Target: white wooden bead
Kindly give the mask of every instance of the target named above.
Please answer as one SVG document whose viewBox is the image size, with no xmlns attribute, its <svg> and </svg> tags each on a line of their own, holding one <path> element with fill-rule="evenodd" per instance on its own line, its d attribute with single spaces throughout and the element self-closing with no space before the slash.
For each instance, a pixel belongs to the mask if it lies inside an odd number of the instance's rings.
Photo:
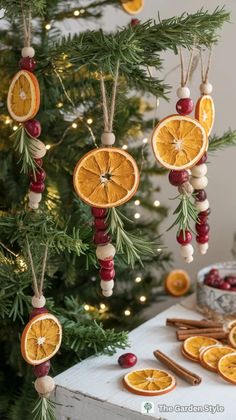
<svg viewBox="0 0 236 420">
<path fill-rule="evenodd" d="M 206 83 L 202 83 L 200 86 L 200 90 L 202 94 L 207 95 L 211 94 L 213 90 L 213 87 L 211 83 L 207 82 Z"/>
<path fill-rule="evenodd" d="M 191 167 L 191 172 L 194 177 L 201 177 L 206 175 L 207 173 L 207 165 L 205 164 L 199 164 L 201 165 L 197 165 L 192 168 Z"/>
<path fill-rule="evenodd" d="M 110 244 L 102 245 L 98 245 L 96 249 L 96 255 L 99 260 L 105 260 L 113 258 L 116 252 L 116 251 L 115 247 L 112 244 L 108 243 Z"/>
<path fill-rule="evenodd" d="M 101 137 L 101 141 L 103 145 L 113 145 L 115 142 L 115 137 L 114 133 L 108 132 L 103 132 Z"/>
<path fill-rule="evenodd" d="M 29 201 L 32 205 L 32 203 L 34 204 L 38 204 L 42 199 L 42 193 L 38 193 L 31 191 L 29 191 L 28 197 L 29 199 Z"/>
<path fill-rule="evenodd" d="M 46 299 L 45 298 L 42 294 L 39 298 L 35 296 L 32 297 L 32 306 L 35 308 L 40 308 L 44 307 L 46 303 Z"/>
<path fill-rule="evenodd" d="M 207 253 L 209 246 L 209 244 L 207 243 L 203 243 L 205 244 L 198 244 L 198 248 L 200 253 L 203 255 L 205 255 Z"/>
<path fill-rule="evenodd" d="M 47 375 L 42 377 L 37 378 L 34 384 L 35 388 L 39 395 L 46 397 L 50 396 L 50 394 L 54 391 L 55 387 L 55 382 L 53 378 Z"/>
<path fill-rule="evenodd" d="M 207 187 L 208 183 L 208 178 L 205 176 L 199 178 L 195 177 L 191 177 L 191 181 L 190 179 L 191 185 L 192 185 L 194 189 L 198 190 L 199 189 L 205 189 Z"/>
<path fill-rule="evenodd" d="M 193 256 L 189 256 L 191 257 L 188 257 L 184 259 L 187 264 L 191 263 L 191 261 L 192 263 L 194 259 Z"/>
<path fill-rule="evenodd" d="M 190 96 L 190 89 L 186 86 L 182 87 L 180 87 L 178 88 L 176 94 L 177 92 L 177 97 L 180 99 L 185 98 L 189 98 Z"/>
<path fill-rule="evenodd" d="M 193 246 L 190 244 L 185 245 L 181 246 L 180 253 L 183 258 L 188 258 L 192 256 L 194 252 Z"/>
<path fill-rule="evenodd" d="M 209 206 L 209 202 L 206 198 L 205 200 L 201 202 L 199 201 L 195 201 L 195 205 L 198 211 L 201 212 L 208 210 L 210 205 Z"/>
<path fill-rule="evenodd" d="M 37 139 L 31 139 L 29 146 L 30 151 L 33 157 L 37 159 L 41 158 L 45 156 L 47 151 L 46 147 L 44 143 Z"/>
<path fill-rule="evenodd" d="M 178 187 L 178 190 L 180 194 L 185 194 L 190 195 L 194 192 L 194 188 L 193 187 L 190 183 L 191 182 L 186 182 L 184 183 Z"/>
<path fill-rule="evenodd" d="M 108 297 L 112 296 L 113 292 L 112 290 L 108 291 L 109 290 L 103 290 L 102 293 L 104 297 Z"/>
<path fill-rule="evenodd" d="M 30 208 L 34 210 L 38 209 L 39 207 L 39 203 L 34 203 L 30 201 L 28 203 L 29 208 Z"/>
<path fill-rule="evenodd" d="M 112 290 L 114 286 L 114 280 L 111 280 L 107 281 L 101 280 L 100 285 L 102 290 L 107 290 L 105 291 Z"/>
<path fill-rule="evenodd" d="M 22 47 L 21 53 L 22 57 L 28 57 L 33 58 L 35 54 L 35 51 L 33 47 L 24 47 L 23 49 Z"/>
</svg>

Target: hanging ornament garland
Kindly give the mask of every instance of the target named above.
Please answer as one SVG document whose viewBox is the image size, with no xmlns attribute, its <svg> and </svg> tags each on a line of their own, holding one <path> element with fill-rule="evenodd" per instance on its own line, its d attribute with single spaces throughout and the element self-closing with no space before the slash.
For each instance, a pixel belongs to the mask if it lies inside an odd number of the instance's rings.
<svg viewBox="0 0 236 420">
<path fill-rule="evenodd" d="M 124 11 L 129 14 L 132 15 L 133 15 L 137 14 L 141 12 L 144 6 L 144 0 L 121 0 L 121 4 Z"/>
<path fill-rule="evenodd" d="M 118 219 L 116 226 L 124 237 L 123 226 L 117 212 L 109 218 L 109 209 L 115 212 L 115 208 L 129 201 L 134 195 L 137 190 L 139 183 L 139 171 L 136 163 L 132 156 L 124 150 L 113 146 L 115 142 L 115 136 L 113 132 L 113 123 L 119 71 L 119 64 L 118 62 L 113 85 L 111 102 L 109 111 L 107 95 L 104 77 L 101 73 L 100 79 L 103 111 L 104 127 L 104 131 L 101 137 L 102 147 L 94 149 L 81 158 L 75 168 L 73 177 L 75 190 L 78 196 L 87 204 L 91 206 L 92 215 L 94 216 L 94 242 L 96 246 L 96 254 L 100 267 L 99 275 L 102 294 L 106 297 L 112 296 L 113 291 L 115 274 L 114 263 L 114 257 L 117 249 L 111 243 L 112 239 L 108 231 L 115 231 L 114 224 L 114 220 Z M 113 226 L 109 226 L 109 219 L 113 220 Z"/>
</svg>

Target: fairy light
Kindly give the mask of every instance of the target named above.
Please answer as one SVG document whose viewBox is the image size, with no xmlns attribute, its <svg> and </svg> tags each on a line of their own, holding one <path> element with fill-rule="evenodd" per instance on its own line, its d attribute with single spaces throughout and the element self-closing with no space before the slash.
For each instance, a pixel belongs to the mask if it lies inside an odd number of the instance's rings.
<svg viewBox="0 0 236 420">
<path fill-rule="evenodd" d="M 128 309 L 127 308 L 124 312 L 125 316 L 130 316 L 131 315 L 131 311 Z"/>
<path fill-rule="evenodd" d="M 76 129 L 77 127 L 77 123 L 73 123 L 72 126 L 73 129 Z"/>
<path fill-rule="evenodd" d="M 137 283 L 140 283 L 142 280 L 143 279 L 139 276 L 138 275 L 135 279 L 136 284 Z"/>
<path fill-rule="evenodd" d="M 75 10 L 74 12 L 74 16 L 76 16 L 76 17 L 80 15 L 80 11 L 79 10 Z"/>
<path fill-rule="evenodd" d="M 135 200 L 134 203 L 135 206 L 139 206 L 140 204 L 140 200 Z"/>
<path fill-rule="evenodd" d="M 145 297 L 147 296 L 142 295 L 144 296 L 140 296 L 139 300 L 141 301 L 139 302 L 145 302 L 147 298 Z"/>
<path fill-rule="evenodd" d="M 46 148 L 48 151 L 51 147 L 51 145 L 47 144 L 46 147 Z"/>
<path fill-rule="evenodd" d="M 13 127 L 13 131 L 16 131 L 18 127 L 15 125 Z"/>
<path fill-rule="evenodd" d="M 100 303 L 100 309 L 102 310 L 106 310 L 106 305 L 104 303 Z"/>
<path fill-rule="evenodd" d="M 85 311 L 89 311 L 90 307 L 88 304 L 85 304 L 84 307 Z"/>
<path fill-rule="evenodd" d="M 123 145 L 122 148 L 123 150 L 127 150 L 128 148 L 128 146 L 127 145 Z"/>
<path fill-rule="evenodd" d="M 49 31 L 51 28 L 51 24 L 49 23 L 45 25 L 45 29 Z"/>
<path fill-rule="evenodd" d="M 87 120 L 87 124 L 90 125 L 93 123 L 93 119 L 92 118 L 88 118 Z"/>
<path fill-rule="evenodd" d="M 161 252 L 163 250 L 161 248 L 157 248 L 157 252 Z"/>
<path fill-rule="evenodd" d="M 134 215 L 135 220 L 136 219 L 140 219 L 141 215 L 140 213 L 136 212 Z"/>
<path fill-rule="evenodd" d="M 9 117 L 6 117 L 5 124 L 8 124 L 6 125 L 10 124 L 11 120 Z"/>
<path fill-rule="evenodd" d="M 153 204 L 154 204 L 155 207 L 159 207 L 160 205 L 160 201 L 159 200 L 155 200 Z"/>
<path fill-rule="evenodd" d="M 80 9 L 80 13 L 83 14 L 85 13 L 85 10 L 84 9 Z"/>
<path fill-rule="evenodd" d="M 63 103 L 61 102 L 60 101 L 57 105 L 57 108 L 62 108 L 63 107 Z"/>
<path fill-rule="evenodd" d="M 148 138 L 144 138 L 143 140 L 143 144 L 147 144 L 148 142 Z"/>
</svg>

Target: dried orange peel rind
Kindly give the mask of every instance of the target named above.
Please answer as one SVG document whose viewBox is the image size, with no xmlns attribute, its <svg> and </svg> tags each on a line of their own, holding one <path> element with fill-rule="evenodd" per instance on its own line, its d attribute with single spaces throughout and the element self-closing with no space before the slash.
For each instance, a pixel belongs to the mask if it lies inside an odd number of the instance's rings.
<svg viewBox="0 0 236 420">
<path fill-rule="evenodd" d="M 165 287 L 168 292 L 173 296 L 177 297 L 182 296 L 189 290 L 190 286 L 190 278 L 187 272 L 183 270 L 174 270 L 170 272 L 166 278 L 165 283 Z"/>
<path fill-rule="evenodd" d="M 21 339 L 21 350 L 22 356 L 26 362 L 32 365 L 37 365 L 42 363 L 48 360 L 54 356 L 57 352 L 61 344 L 62 336 L 62 328 L 60 323 L 57 318 L 53 315 L 48 313 L 44 313 L 34 317 L 28 322 L 23 331 Z"/>
<path fill-rule="evenodd" d="M 200 97 L 196 105 L 195 112 L 195 118 L 201 123 L 205 130 L 208 137 L 210 135 L 214 125 L 215 115 L 215 109 L 214 102 L 211 96 L 209 95 L 202 95 L 204 96 Z"/>
<path fill-rule="evenodd" d="M 183 344 L 183 349 L 184 353 L 197 361 L 199 361 L 200 353 L 201 349 L 208 346 L 220 344 L 221 343 L 217 340 L 213 338 L 202 336 L 194 336 L 186 339 Z"/>
<path fill-rule="evenodd" d="M 129 14 L 133 15 L 138 13 L 141 12 L 144 6 L 144 0 L 121 0 L 121 3 L 124 10 L 126 12 Z"/>
<path fill-rule="evenodd" d="M 135 161 L 130 154 L 119 148 L 111 147 L 113 148 L 98 148 L 89 152 L 80 159 L 75 168 L 73 177 L 75 190 L 78 196 L 88 205 L 100 208 L 107 208 L 116 207 L 130 200 L 136 192 L 139 184 L 139 173 L 137 165 Z"/>
<path fill-rule="evenodd" d="M 164 394 L 169 392 L 174 389 L 176 385 L 176 381 L 174 376 L 163 370 L 153 369 L 142 369 L 140 370 L 132 371 L 125 375 L 123 382 L 126 388 L 131 392 L 139 395 L 148 396 L 156 396 Z"/>
<path fill-rule="evenodd" d="M 37 113 L 39 109 L 40 103 L 40 91 L 38 82 L 36 77 L 30 71 L 22 70 L 17 72 L 12 81 L 9 90 L 7 100 L 7 105 L 9 113 L 14 120 L 18 122 L 24 122 L 28 120 L 33 118 Z"/>
<path fill-rule="evenodd" d="M 216 372 L 219 360 L 225 355 L 228 354 L 235 352 L 235 350 L 234 349 L 227 346 L 210 346 L 212 347 L 206 349 L 201 353 L 200 358 L 200 362 L 202 366 L 209 370 Z"/>
<path fill-rule="evenodd" d="M 235 348 L 236 348 L 236 325 L 232 327 L 229 333 L 229 334 L 228 338 L 231 345 Z"/>
<path fill-rule="evenodd" d="M 201 158 L 207 149 L 208 143 L 208 139 L 204 128 L 199 121 L 188 116 L 178 115 L 170 115 L 158 123 L 153 132 L 152 139 L 152 145 L 154 154 L 158 162 L 163 166 L 170 170 L 181 170 L 193 167 Z"/>
<path fill-rule="evenodd" d="M 217 370 L 220 375 L 227 381 L 231 383 L 236 385 L 236 352 L 228 354 L 227 354 L 220 359 L 218 363 Z"/>
</svg>

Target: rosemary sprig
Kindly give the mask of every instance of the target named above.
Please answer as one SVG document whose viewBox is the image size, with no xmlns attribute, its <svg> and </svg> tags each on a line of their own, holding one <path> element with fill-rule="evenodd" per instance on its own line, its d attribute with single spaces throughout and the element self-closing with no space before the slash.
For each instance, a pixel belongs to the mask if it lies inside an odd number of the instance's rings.
<svg viewBox="0 0 236 420">
<path fill-rule="evenodd" d="M 55 405 L 52 401 L 48 399 L 43 397 L 39 397 L 36 402 L 34 407 L 32 411 L 33 416 L 32 420 L 56 420 L 55 411 Z"/>
<path fill-rule="evenodd" d="M 177 197 L 180 201 L 178 205 L 173 214 L 177 216 L 174 222 L 167 230 L 167 231 L 171 230 L 174 226 L 178 225 L 178 234 L 181 230 L 184 232 L 187 230 L 192 230 L 191 227 L 191 221 L 197 222 L 198 216 L 198 211 L 191 199 L 191 196 L 189 196 L 185 194 L 181 194 L 174 198 L 176 199 Z"/>
<path fill-rule="evenodd" d="M 111 208 L 108 213 L 107 219 L 108 227 L 109 225 L 108 231 L 110 231 L 115 238 L 116 244 L 116 248 L 117 252 L 126 255 L 128 264 L 133 268 L 137 260 L 141 265 L 143 265 L 141 256 L 142 257 L 154 255 L 155 251 L 154 247 L 160 246 L 155 243 L 146 241 L 143 237 L 132 234 L 125 230 L 124 225 L 124 221 L 130 223 L 134 223 L 115 208 Z"/>
<path fill-rule="evenodd" d="M 34 140 L 32 137 L 28 135 L 23 125 L 20 125 L 16 131 L 9 137 L 14 140 L 14 148 L 16 151 L 20 156 L 18 163 L 22 164 L 21 165 L 21 172 L 28 174 L 31 170 L 34 174 L 36 172 L 37 168 L 37 166 L 34 159 L 32 155 L 32 151 L 36 147 L 32 145 L 32 140 Z"/>
<path fill-rule="evenodd" d="M 215 135 L 209 138 L 209 146 L 208 150 L 211 152 L 213 152 L 219 150 L 225 149 L 226 147 L 235 146 L 236 142 L 236 130 L 232 131 L 233 130 L 228 130 L 228 131 L 224 133 L 221 137 L 218 137 Z"/>
</svg>

